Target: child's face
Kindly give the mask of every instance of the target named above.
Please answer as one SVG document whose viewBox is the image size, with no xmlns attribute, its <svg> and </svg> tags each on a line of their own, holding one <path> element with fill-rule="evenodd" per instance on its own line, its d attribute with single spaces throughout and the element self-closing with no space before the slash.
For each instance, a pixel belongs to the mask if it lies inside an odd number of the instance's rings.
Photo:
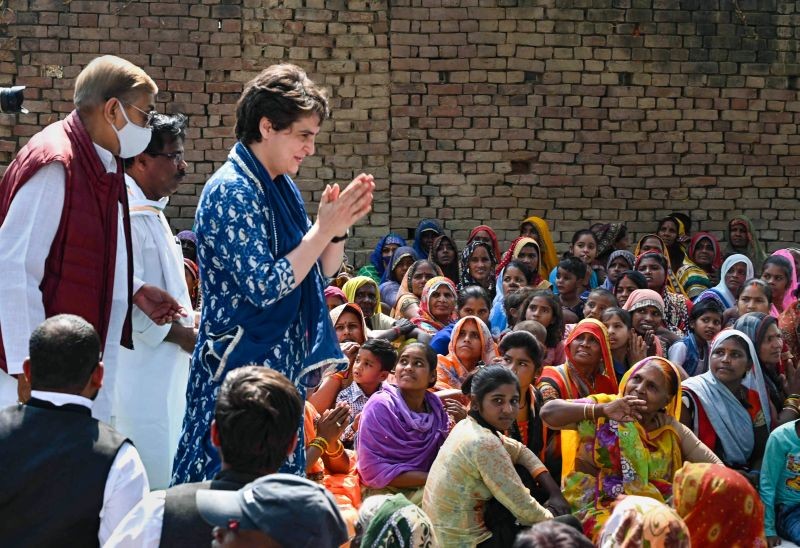
<svg viewBox="0 0 800 548">
<path fill-rule="evenodd" d="M 520 383 L 520 387 L 523 392 L 532 384 L 535 382 L 541 372 L 541 367 L 536 364 L 530 356 L 525 348 L 520 347 L 516 348 L 510 348 L 505 351 L 502 358 L 505 366 L 511 369 L 514 374 L 518 377 Z"/>
<path fill-rule="evenodd" d="M 690 326 L 697 337 L 710 343 L 716 335 L 721 331 L 722 323 L 722 318 L 718 313 L 709 311 L 703 314 L 693 322 Z"/>
<path fill-rule="evenodd" d="M 614 315 L 603 322 L 608 330 L 610 347 L 612 351 L 620 349 L 627 346 L 630 336 L 630 330 L 620 318 L 619 316 Z"/>
<path fill-rule="evenodd" d="M 589 265 L 593 262 L 597 254 L 597 244 L 595 238 L 588 234 L 584 234 L 572 245 L 571 250 L 572 254 L 586 264 Z"/>
<path fill-rule="evenodd" d="M 600 295 L 591 293 L 588 298 L 583 310 L 584 318 L 592 318 L 600 320 L 603 312 L 614 304 L 608 295 Z"/>
<path fill-rule="evenodd" d="M 382 370 L 382 366 L 380 361 L 377 356 L 368 350 L 360 349 L 356 357 L 353 367 L 353 380 L 360 385 L 370 385 L 379 383 L 386 379 L 388 372 Z"/>
<path fill-rule="evenodd" d="M 559 267 L 557 271 L 556 286 L 560 295 L 573 295 L 577 290 L 578 285 L 577 282 L 577 277 L 572 273 L 564 269 Z"/>
<path fill-rule="evenodd" d="M 534 320 L 538 322 L 546 328 L 549 327 L 553 320 L 554 316 L 553 310 L 548 300 L 544 297 L 534 297 L 529 304 L 525 314 L 525 320 Z"/>
<path fill-rule="evenodd" d="M 613 283 L 616 283 L 619 279 L 623 272 L 631 268 L 627 261 L 623 257 L 618 257 L 614 259 L 608 267 L 607 272 L 608 279 Z"/>
<path fill-rule="evenodd" d="M 502 281 L 502 285 L 504 294 L 507 295 L 513 292 L 517 291 L 523 287 L 527 286 L 527 281 L 523 273 L 520 269 L 513 266 L 507 266 L 504 271 Z"/>
</svg>

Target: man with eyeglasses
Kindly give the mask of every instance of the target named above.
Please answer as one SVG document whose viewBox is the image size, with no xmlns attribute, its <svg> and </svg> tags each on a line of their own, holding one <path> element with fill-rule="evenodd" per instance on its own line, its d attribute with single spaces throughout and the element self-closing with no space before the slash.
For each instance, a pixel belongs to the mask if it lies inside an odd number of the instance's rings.
<svg viewBox="0 0 800 548">
<path fill-rule="evenodd" d="M 185 313 L 179 303 L 166 292 L 133 276 L 128 200 L 120 160 L 141 153 L 150 141 L 156 85 L 142 69 L 116 56 L 101 56 L 89 63 L 75 80 L 74 112 L 35 135 L 18 153 L 0 181 L 0 404 L 27 400 L 30 392 L 22 372 L 29 336 L 44 319 L 64 312 L 81 316 L 94 326 L 101 338 L 106 376 L 92 409 L 94 417 L 114 425 L 112 404 L 120 345 L 132 346 L 130 308 L 134 303 L 157 324 L 172 322 Z"/>
<path fill-rule="evenodd" d="M 185 408 L 185 395 L 191 356 L 196 340 L 193 314 L 174 322 L 158 326 L 136 305 L 132 313 L 134 350 L 121 349 L 120 354 L 115 403 L 116 428 L 134 442 L 146 467 L 152 488 L 167 488 Z M 149 143 L 142 153 L 124 160 L 125 175 L 130 211 L 134 277 L 166 291 L 189 312 L 192 308 L 184 274 L 184 266 L 181 248 L 176 242 L 163 211 L 185 177 L 187 165 L 184 159 L 184 142 L 187 123 L 186 115 L 156 115 L 152 121 L 152 135 Z"/>
</svg>

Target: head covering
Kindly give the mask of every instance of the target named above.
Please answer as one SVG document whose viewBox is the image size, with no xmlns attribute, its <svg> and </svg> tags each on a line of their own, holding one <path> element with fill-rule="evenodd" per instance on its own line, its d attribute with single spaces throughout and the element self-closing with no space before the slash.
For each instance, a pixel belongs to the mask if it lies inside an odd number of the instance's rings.
<svg viewBox="0 0 800 548">
<path fill-rule="evenodd" d="M 428 259 L 437 264 L 442 270 L 443 274 L 451 280 L 456 282 L 460 279 L 459 266 L 459 258 L 460 256 L 455 241 L 444 233 L 435 239 L 432 245 L 430 254 L 428 255 Z M 445 266 L 438 263 L 437 256 L 438 249 L 446 242 L 449 242 L 454 252 L 454 259 L 449 265 Z"/>
<path fill-rule="evenodd" d="M 497 349 L 488 327 L 481 319 L 475 316 L 467 316 L 458 320 L 453 329 L 447 355 L 438 357 L 437 380 L 436 389 L 458 389 L 470 371 L 466 368 L 456 354 L 458 339 L 464 326 L 468 322 L 473 322 L 477 325 L 481 347 L 481 356 L 479 360 L 486 364 L 491 364 L 497 356 Z"/>
<path fill-rule="evenodd" d="M 508 250 L 503 254 L 495 272 L 497 277 L 500 278 L 502 272 L 509 262 L 518 258 L 523 248 L 528 245 L 533 245 L 536 249 L 538 257 L 538 268 L 531 286 L 535 286 L 543 280 L 547 278 L 549 271 L 545 270 L 542 256 L 541 247 L 535 239 L 527 236 L 519 236 L 511 243 Z"/>
<path fill-rule="evenodd" d="M 757 492 L 743 475 L 732 469 L 719 464 L 687 463 L 675 474 L 673 506 L 684 521 L 690 532 L 693 545 L 711 548 L 766 548 L 764 517 L 764 508 Z"/>
<path fill-rule="evenodd" d="M 374 267 L 379 278 L 382 277 L 386 269 L 386 263 L 382 254 L 383 252 L 383 248 L 388 245 L 397 245 L 401 247 L 406 245 L 405 239 L 397 233 L 392 232 L 382 238 L 377 244 L 370 256 L 370 261 Z M 388 261 L 391 262 L 391 256 Z"/>
<path fill-rule="evenodd" d="M 189 230 L 185 230 L 178 233 L 176 237 L 179 241 L 184 240 L 190 241 L 196 245 L 197 245 L 197 236 L 193 231 Z"/>
<path fill-rule="evenodd" d="M 185 270 L 188 271 L 192 279 L 192 285 L 188 289 L 191 302 L 193 308 L 197 310 L 199 293 L 199 268 L 197 264 L 188 258 L 184 258 L 183 261 Z"/>
<path fill-rule="evenodd" d="M 497 264 L 497 260 L 490 245 L 480 241 L 473 241 L 464 248 L 461 255 L 460 267 L 461 273 L 461 277 L 458 284 L 459 291 L 467 287 L 474 285 L 478 285 L 485 288 L 493 299 L 495 295 L 495 289 L 496 279 L 494 270 Z M 472 276 L 469 270 L 469 261 L 473 253 L 478 247 L 482 247 L 487 251 L 491 264 L 487 273 L 488 279 L 488 287 L 486 287 L 476 281 Z"/>
<path fill-rule="evenodd" d="M 334 327 L 340 317 L 345 311 L 355 313 L 360 322 L 362 327 L 364 340 L 360 341 L 361 344 L 368 337 L 369 331 L 362 310 L 356 303 L 348 303 L 336 307 L 329 312 L 330 322 Z"/>
<path fill-rule="evenodd" d="M 632 313 L 634 311 L 649 306 L 654 306 L 660 311 L 663 317 L 664 311 L 664 301 L 660 294 L 650 289 L 637 289 L 630 294 L 627 301 L 623 307 L 623 309 Z"/>
<path fill-rule="evenodd" d="M 327 286 L 324 291 L 324 295 L 326 299 L 330 297 L 337 297 L 342 300 L 342 304 L 346 304 L 348 301 L 347 297 L 343 291 L 339 288 L 335 286 Z"/>
<path fill-rule="evenodd" d="M 767 257 L 761 243 L 758 239 L 751 220 L 746 215 L 735 215 L 729 222 L 728 226 L 727 243 L 724 255 L 741 254 L 746 255 L 750 260 L 752 264 L 760 269 L 763 262 Z M 739 225 L 744 226 L 747 232 L 748 243 L 746 249 L 741 249 L 733 247 L 730 242 L 730 230 L 735 225 Z"/>
<path fill-rule="evenodd" d="M 355 296 L 358 290 L 363 286 L 367 284 L 371 284 L 375 287 L 376 299 L 375 309 L 373 315 L 381 314 L 381 302 L 380 295 L 377 283 L 371 278 L 367 276 L 358 276 L 353 278 L 352 278 L 345 283 L 342 289 L 347 298 L 347 302 L 355 303 Z"/>
<path fill-rule="evenodd" d="M 607 272 L 611 265 L 616 259 L 620 258 L 624 259 L 629 266 L 628 270 L 633 270 L 636 260 L 635 254 L 627 250 L 615 250 L 610 254 L 606 263 L 606 270 Z M 614 284 L 607 275 L 602 287 L 610 291 L 613 291 Z"/>
<path fill-rule="evenodd" d="M 624 223 L 616 222 L 602 224 L 600 223 L 592 226 L 591 229 L 598 243 L 597 250 L 597 256 L 601 257 L 612 250 L 619 235 L 625 227 Z"/>
<path fill-rule="evenodd" d="M 417 506 L 412 503 L 402 494 L 393 495 L 377 495 L 366 498 L 360 507 L 358 522 L 364 532 L 360 545 L 365 547 L 382 546 L 397 548 L 438 547 L 433 525 L 429 517 Z"/>
<path fill-rule="evenodd" d="M 393 311 L 393 316 L 397 318 L 402 317 L 396 314 L 400 307 L 401 299 L 407 295 L 413 295 L 419 303 L 419 297 L 413 294 L 413 277 L 419 267 L 423 264 L 430 264 L 433 266 L 434 276 L 443 276 L 440 267 L 435 263 L 426 259 L 420 259 L 411 265 L 401 283 L 398 292 L 397 290 L 396 302 Z"/>
<path fill-rule="evenodd" d="M 592 318 L 587 318 L 578 323 L 569 335 L 565 343 L 565 352 L 568 363 L 573 363 L 574 360 L 572 355 L 571 344 L 577 338 L 586 333 L 590 333 L 599 342 L 601 349 L 601 358 L 597 374 L 607 377 L 616 391 L 617 387 L 616 377 L 613 366 L 613 359 L 611 353 L 608 331 L 605 325 L 601 322 Z M 580 383 L 583 379 L 572 379 L 576 382 Z M 587 387 L 589 394 L 595 392 Z M 569 374 L 569 368 L 567 370 Z"/>
<path fill-rule="evenodd" d="M 734 254 L 726 258 L 720 270 L 720 282 L 714 287 L 702 293 L 697 297 L 696 302 L 708 298 L 714 298 L 727 309 L 733 307 L 736 303 L 736 298 L 727 287 L 725 280 L 729 270 L 735 265 L 743 262 L 746 266 L 746 279 L 748 280 L 754 276 L 753 264 L 748 257 L 742 254 Z"/>
<path fill-rule="evenodd" d="M 763 341 L 767 330 L 772 325 L 777 323 L 777 319 L 770 315 L 759 312 L 750 312 L 739 317 L 734 324 L 734 329 L 738 330 L 745 334 L 754 345 L 755 349 L 758 350 Z"/>
<path fill-rule="evenodd" d="M 528 222 L 533 225 L 538 235 L 537 240 L 542 251 L 540 258 L 540 272 L 544 271 L 543 279 L 554 268 L 558 265 L 558 259 L 552 237 L 546 221 L 539 217 L 532 216 L 523 220 L 520 227 Z M 544 268 L 541 267 L 543 262 Z"/>
<path fill-rule="evenodd" d="M 336 548 L 348 540 L 347 528 L 333 497 L 324 487 L 304 478 L 288 474 L 277 473 L 264 476 L 236 491 L 202 489 L 196 493 L 197 508 L 201 516 L 209 525 L 228 528 L 233 520 L 241 530 L 259 530 L 283 546 L 308 546 Z"/>
<path fill-rule="evenodd" d="M 594 420 L 585 420 L 578 423 L 577 430 L 565 430 L 561 432 L 563 463 L 562 467 L 564 495 L 574 508 L 579 509 L 575 513 L 583 522 L 585 531 L 596 543 L 604 523 L 611 514 L 610 507 L 619 495 L 639 495 L 665 502 L 672 493 L 672 479 L 682 462 L 682 454 L 678 435 L 672 422 L 667 422 L 661 427 L 648 433 L 639 422 L 620 422 L 599 417 Z M 656 364 L 662 372 L 668 371 L 679 380 L 681 376 L 674 364 L 662 358 L 651 357 L 636 363 L 623 377 L 617 394 L 592 394 L 588 400 L 602 404 L 612 402 L 624 396 L 627 384 L 632 375 L 651 364 Z M 680 387 L 667 406 L 667 413 L 676 421 L 679 417 L 681 406 Z M 597 469 L 597 474 L 588 474 L 573 467 L 576 459 L 593 464 Z"/>
<path fill-rule="evenodd" d="M 370 397 L 363 409 L 357 447 L 357 455 L 359 474 L 363 484 L 374 489 L 382 489 L 402 473 L 412 471 L 428 471 L 448 433 L 449 419 L 441 401 L 433 392 L 425 391 L 425 403 L 430 412 L 418 413 L 410 410 L 398 388 L 385 383 L 382 389 Z"/>
<path fill-rule="evenodd" d="M 493 229 L 486 225 L 479 225 L 472 230 L 469 235 L 466 244 L 469 245 L 474 239 L 478 232 L 484 231 L 488 233 L 492 243 L 492 247 L 495 258 L 499 258 L 501 253 L 498 241 L 497 235 Z"/>
<path fill-rule="evenodd" d="M 388 281 L 393 281 L 399 283 L 403 281 L 394 279 L 394 270 L 403 258 L 410 257 L 416 262 L 420 258 L 412 247 L 408 246 L 402 246 L 395 250 L 392 256 L 389 264 L 389 268 L 385 269 L 381 279 L 381 283 Z"/>
<path fill-rule="evenodd" d="M 423 232 L 430 231 L 435 232 L 437 236 L 442 235 L 444 232 L 438 220 L 430 219 L 422 219 L 419 223 L 415 231 L 415 236 L 413 246 L 413 248 L 420 259 L 428 256 L 428 254 L 422 247 L 421 239 Z"/>
<path fill-rule="evenodd" d="M 691 542 L 688 528 L 675 510 L 661 502 L 649 497 L 629 495 L 615 505 L 612 513 L 602 530 L 598 544 L 599 548 L 616 548 L 622 546 L 645 546 L 653 548 L 691 548 Z"/>
<path fill-rule="evenodd" d="M 781 304 L 781 311 L 788 309 L 793 302 L 797 300 L 795 293 L 798 287 L 798 278 L 795 266 L 794 258 L 789 249 L 780 249 L 771 255 L 781 257 L 788 261 L 790 265 L 790 275 L 787 280 L 787 287 L 783 296 L 783 300 Z M 771 312 L 776 318 L 780 313 L 773 303 Z"/>
<path fill-rule="evenodd" d="M 708 232 L 697 232 L 692 236 L 688 250 L 688 255 L 691 260 L 694 261 L 694 256 L 698 243 L 703 239 L 708 239 L 712 244 L 714 252 L 713 250 L 712 268 L 719 269 L 722 262 L 722 257 L 721 248 L 719 242 L 715 236 Z"/>
<path fill-rule="evenodd" d="M 683 243 L 687 238 L 687 229 L 684 220 L 689 218 L 686 215 L 673 213 L 662 219 L 659 223 L 659 230 L 665 221 L 671 221 L 676 225 L 677 229 L 676 239 L 672 245 L 668 247 L 668 254 L 671 264 L 675 265 L 676 271 L 683 265 L 685 257 L 685 251 Z"/>
<path fill-rule="evenodd" d="M 457 321 L 458 317 L 455 304 L 457 299 L 458 294 L 454 283 L 448 278 L 441 276 L 437 276 L 428 281 L 424 287 L 420 301 L 420 316 L 411 320 L 411 322 L 431 333 L 441 330 L 446 325 Z M 446 286 L 452 292 L 454 299 L 454 308 L 452 313 L 445 324 L 434 317 L 430 310 L 430 297 L 440 286 Z"/>
<path fill-rule="evenodd" d="M 753 421 L 748 412 L 734 394 L 722 383 L 716 379 L 709 366 L 709 370 L 699 376 L 691 377 L 683 382 L 683 387 L 699 400 L 722 446 L 724 454 L 724 462 L 729 465 L 743 465 L 748 462 L 754 447 Z M 747 345 L 753 364 L 744 379 L 743 386 L 756 391 L 768 426 L 772 423 L 768 397 L 764 377 L 754 344 L 746 334 L 734 329 L 726 329 L 719 333 L 713 341 L 709 353 L 711 360 L 717 347 L 731 337 L 739 337 Z M 697 426 L 699 413 L 695 412 L 694 420 Z M 696 425 L 694 431 L 699 432 Z"/>
<path fill-rule="evenodd" d="M 668 291 L 672 293 L 676 293 L 681 295 L 686 296 L 685 290 L 679 283 L 672 270 L 670 260 L 668 254 L 654 250 L 650 250 L 637 254 L 634 269 L 638 271 L 638 268 L 641 262 L 646 259 L 655 259 L 661 264 L 665 271 L 665 279 L 664 284 L 659 291 L 663 295 Z"/>
</svg>

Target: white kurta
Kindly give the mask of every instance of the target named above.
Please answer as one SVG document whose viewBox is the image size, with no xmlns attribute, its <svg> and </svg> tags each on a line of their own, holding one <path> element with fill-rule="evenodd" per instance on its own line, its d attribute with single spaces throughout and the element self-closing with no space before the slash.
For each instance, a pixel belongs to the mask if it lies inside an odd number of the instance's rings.
<svg viewBox="0 0 800 548">
<path fill-rule="evenodd" d="M 57 232 L 64 206 L 66 176 L 62 163 L 54 162 L 43 167 L 20 189 L 12 202 L 5 220 L 0 229 L 0 317 L 9 375 L 22 374 L 22 363 L 28 355 L 28 341 L 32 332 L 45 318 L 40 286 L 44 273 L 44 266 Z M 118 354 L 128 301 L 127 274 L 127 256 L 122 204 L 120 203 L 112 303 L 103 356 L 105 371 L 102 387 L 93 405 L 92 414 L 96 418 L 114 426 L 112 403 Z M 10 405 L 16 402 L 16 381 L 0 370 L 0 406 Z M 116 172 L 117 161 L 111 152 L 95 144 L 95 149 L 107 172 Z M 142 286 L 141 281 L 134 278 L 134 294 Z"/>
<path fill-rule="evenodd" d="M 191 357 L 176 344 L 164 340 L 170 329 L 170 323 L 159 327 L 134 305 L 132 318 L 134 350 L 120 349 L 115 398 L 116 429 L 131 439 L 142 457 L 152 488 L 159 489 L 168 487 L 174 455 L 176 450 L 185 408 L 185 397 Z M 129 196 L 134 272 L 138 279 L 163 289 L 173 297 L 188 311 L 193 310 L 185 281 L 182 252 L 162 212 L 168 200 L 149 201 L 133 179 L 125 175 Z M 193 314 L 180 321 L 187 327 L 193 327 Z"/>
</svg>

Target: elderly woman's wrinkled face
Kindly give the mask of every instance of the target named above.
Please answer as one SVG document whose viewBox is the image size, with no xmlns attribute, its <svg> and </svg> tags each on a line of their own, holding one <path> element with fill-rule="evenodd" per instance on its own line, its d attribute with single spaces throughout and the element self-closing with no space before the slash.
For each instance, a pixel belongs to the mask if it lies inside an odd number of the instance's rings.
<svg viewBox="0 0 800 548">
<path fill-rule="evenodd" d="M 412 284 L 411 290 L 414 295 L 418 297 L 421 297 L 425 284 L 431 279 L 437 275 L 431 266 L 431 265 L 426 262 L 419 265 L 414 272 L 412 276 Z"/>
<path fill-rule="evenodd" d="M 585 368 L 597 366 L 601 359 L 601 344 L 593 334 L 587 332 L 578 336 L 570 343 L 569 347 L 572 357 L 572 361 L 575 366 Z"/>
<path fill-rule="evenodd" d="M 657 364 L 651 363 L 642 367 L 631 375 L 625 388 L 624 396 L 632 395 L 646 402 L 646 406 L 644 412 L 646 414 L 654 413 L 664 408 L 673 397 L 666 377 L 664 373 Z"/>
<path fill-rule="evenodd" d="M 366 318 L 371 318 L 376 312 L 377 297 L 378 291 L 376 286 L 372 283 L 366 283 L 357 289 L 354 298 L 354 302 L 360 307 Z"/>
</svg>

